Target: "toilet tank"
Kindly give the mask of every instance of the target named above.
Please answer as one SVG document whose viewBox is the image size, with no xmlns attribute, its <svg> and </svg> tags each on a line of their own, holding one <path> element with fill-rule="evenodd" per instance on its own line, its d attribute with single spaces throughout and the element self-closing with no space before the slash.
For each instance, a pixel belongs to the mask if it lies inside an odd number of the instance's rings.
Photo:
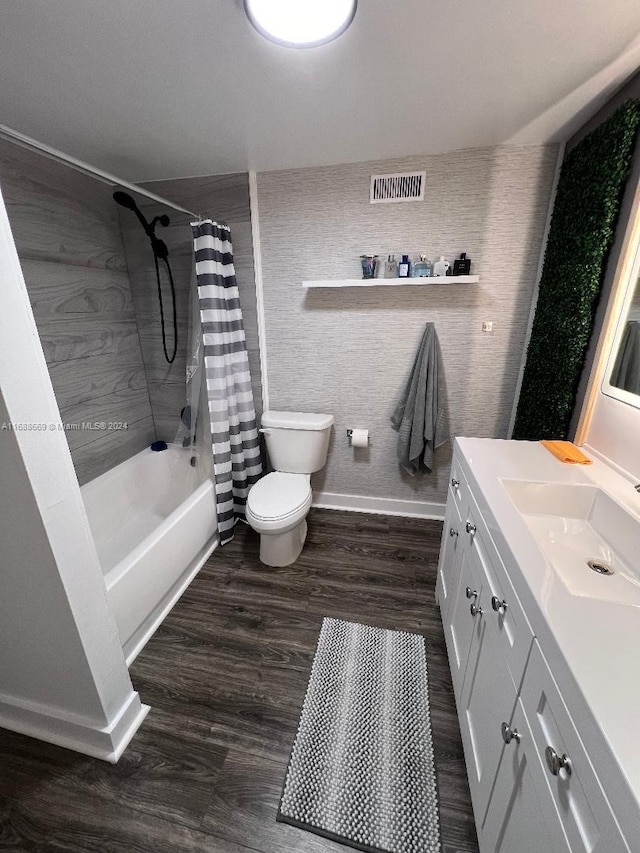
<svg viewBox="0 0 640 853">
<path fill-rule="evenodd" d="M 265 411 L 262 416 L 262 425 L 270 461 L 275 470 L 281 472 L 310 474 L 321 469 L 326 463 L 330 432 L 334 419 L 332 415 L 310 413 Z"/>
</svg>

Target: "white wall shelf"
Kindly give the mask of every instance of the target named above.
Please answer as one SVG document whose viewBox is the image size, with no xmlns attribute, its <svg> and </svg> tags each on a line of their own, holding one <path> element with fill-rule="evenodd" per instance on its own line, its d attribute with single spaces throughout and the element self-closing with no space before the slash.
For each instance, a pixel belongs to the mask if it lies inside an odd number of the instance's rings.
<svg viewBox="0 0 640 853">
<path fill-rule="evenodd" d="M 369 287 L 415 286 L 430 286 L 460 284 L 477 284 L 481 278 L 477 275 L 463 275 L 459 276 L 441 276 L 398 278 L 349 279 L 335 280 L 303 281 L 302 285 L 304 289 L 319 288 Z"/>
</svg>

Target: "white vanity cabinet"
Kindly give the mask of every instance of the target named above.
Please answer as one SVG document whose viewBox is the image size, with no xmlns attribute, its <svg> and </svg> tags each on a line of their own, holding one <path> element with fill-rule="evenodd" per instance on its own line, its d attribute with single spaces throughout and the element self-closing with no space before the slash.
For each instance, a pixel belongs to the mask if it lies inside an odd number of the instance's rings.
<svg viewBox="0 0 640 853">
<path fill-rule="evenodd" d="M 558 813 L 549 795 L 539 755 L 536 749 L 522 702 L 518 698 L 510 726 L 505 728 L 505 735 L 510 741 L 504 748 L 486 816 L 477 823 L 479 843 L 482 852 L 503 853 L 568 853 L 570 848 Z"/>
<path fill-rule="evenodd" d="M 551 672 L 507 570 L 464 473 L 463 460 L 456 453 L 443 533 L 436 592 L 443 623 L 481 853 L 628 853 L 628 847 Z"/>
<path fill-rule="evenodd" d="M 437 578 L 436 595 L 443 615 L 448 611 L 452 596 L 455 592 L 459 575 L 462 550 L 464 546 L 463 533 L 464 528 L 456 500 L 449 500 L 445 514 L 440 563 L 447 566 L 447 572 L 438 572 Z"/>
</svg>

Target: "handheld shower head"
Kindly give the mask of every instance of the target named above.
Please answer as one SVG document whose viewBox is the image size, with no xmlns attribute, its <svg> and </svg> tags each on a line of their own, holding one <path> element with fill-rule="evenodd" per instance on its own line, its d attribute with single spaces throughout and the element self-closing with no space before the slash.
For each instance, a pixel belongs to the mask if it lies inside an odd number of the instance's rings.
<svg viewBox="0 0 640 853">
<path fill-rule="evenodd" d="M 150 240 L 153 252 L 160 310 L 163 348 L 166 360 L 169 364 L 173 363 L 177 353 L 178 337 L 175 288 L 171 269 L 168 258 L 169 252 L 167 245 L 155 235 L 155 230 L 158 223 L 164 227 L 168 227 L 170 223 L 169 217 L 165 214 L 154 217 L 149 223 L 140 210 L 134 198 L 123 190 L 117 190 L 113 192 L 113 200 L 119 205 L 132 211 L 138 219 L 144 231 Z M 170 356 L 167 347 L 165 331 L 165 321 L 161 280 L 158 260 L 164 261 L 168 274 L 171 293 L 173 313 L 173 351 Z"/>
<path fill-rule="evenodd" d="M 126 192 L 117 189 L 113 194 L 113 198 L 116 203 L 121 206 L 132 211 L 136 216 L 141 224 L 145 232 L 153 242 L 155 229 L 155 220 L 150 224 L 140 210 L 134 198 Z"/>
<path fill-rule="evenodd" d="M 129 194 L 122 191 L 115 191 L 113 194 L 113 198 L 116 203 L 128 209 L 132 210 L 136 210 L 137 206 L 135 200 Z"/>
</svg>

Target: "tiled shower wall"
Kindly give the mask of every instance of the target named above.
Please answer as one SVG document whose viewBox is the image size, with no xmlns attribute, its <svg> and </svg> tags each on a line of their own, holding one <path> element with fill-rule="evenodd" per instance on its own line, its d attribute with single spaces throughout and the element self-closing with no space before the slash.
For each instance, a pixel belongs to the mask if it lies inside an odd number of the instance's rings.
<svg viewBox="0 0 640 853">
<path fill-rule="evenodd" d="M 84 483 L 144 448 L 156 438 L 135 314 L 116 209 L 109 186 L 7 141 L 0 140 L 0 183 L 63 423 L 79 426 L 66 432 L 79 482 Z M 126 423 L 127 429 L 117 429 L 113 423 Z M 19 371 L 20 354 L 16 352 L 16 367 Z"/>
<path fill-rule="evenodd" d="M 151 402 L 158 438 L 169 441 L 175 437 L 182 409 L 185 404 L 185 363 L 187 351 L 189 308 L 189 293 L 192 271 L 192 238 L 190 225 L 191 217 L 138 196 L 137 201 L 147 219 L 166 213 L 171 221 L 168 228 L 158 226 L 156 233 L 168 246 L 176 290 L 179 347 L 175 361 L 168 365 L 163 352 L 159 305 L 150 244 L 134 214 L 121 208 L 120 219 L 139 328 Z M 145 188 L 199 215 L 227 223 L 230 227 L 234 250 L 234 263 L 244 320 L 255 404 L 259 415 L 262 410 L 262 400 L 254 269 L 248 177 L 246 173 L 168 180 L 143 184 Z M 170 298 L 165 272 L 162 270 L 167 342 L 170 349 L 173 341 Z"/>
<path fill-rule="evenodd" d="M 400 470 L 396 458 L 397 435 L 388 422 L 412 363 L 426 321 L 435 323 L 443 355 L 451 435 L 506 438 L 522 354 L 558 152 L 557 146 L 484 148 L 424 157 L 258 174 L 258 189 L 270 396 L 270 407 L 332 413 L 337 418 L 326 468 L 314 477 L 314 488 L 331 493 L 440 503 L 445 502 L 452 444 L 437 451 L 435 472 L 414 478 Z M 466 250 L 481 281 L 478 285 L 440 285 L 302 290 L 302 280 L 360 278 L 359 254 L 404 253 L 452 257 Z M 369 205 L 369 175 L 426 169 L 425 202 L 381 205 Z M 346 431 L 350 427 L 370 429 L 371 447 L 355 451 L 348 446 Z M 493 332 L 482 333 L 482 321 L 493 321 Z"/>
<path fill-rule="evenodd" d="M 176 361 L 168 366 L 163 355 L 157 290 L 150 244 L 134 214 L 115 205 L 110 186 L 15 144 L 0 140 L 0 181 L 40 337 L 63 422 L 74 427 L 66 432 L 76 472 L 81 485 L 147 447 L 157 438 L 173 441 L 185 401 L 185 366 L 192 259 L 190 217 L 138 196 L 139 206 L 149 218 L 160 213 L 170 215 L 170 228 L 158 227 L 158 235 L 167 242 L 176 285 L 179 341 Z M 228 222 L 232 226 L 238 282 L 244 313 L 256 404 L 261 412 L 261 392 L 250 212 L 247 174 L 162 182 L 150 188 L 185 207 Z M 172 344 L 173 332 L 169 291 L 164 287 L 168 343 Z"/>
</svg>

